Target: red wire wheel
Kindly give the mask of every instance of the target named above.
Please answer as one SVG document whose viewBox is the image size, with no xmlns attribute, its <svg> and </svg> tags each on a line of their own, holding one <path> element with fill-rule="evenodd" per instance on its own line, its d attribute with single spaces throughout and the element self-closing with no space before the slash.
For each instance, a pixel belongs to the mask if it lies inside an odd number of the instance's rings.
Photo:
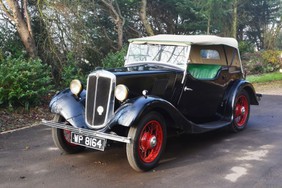
<svg viewBox="0 0 282 188">
<path fill-rule="evenodd" d="M 71 131 L 54 128 L 52 128 L 52 137 L 55 144 L 62 152 L 70 154 L 78 153 L 84 150 L 85 148 L 85 147 L 73 144 L 70 142 L 71 138 Z M 56 114 L 53 120 L 55 122 L 65 123 L 65 121 L 63 117 L 57 114 Z"/>
<path fill-rule="evenodd" d="M 71 143 L 71 131 L 67 130 L 63 130 L 63 137 L 67 144 L 69 144 L 71 146 L 78 146 L 75 144 Z"/>
<path fill-rule="evenodd" d="M 233 121 L 231 129 L 232 127 L 233 132 L 237 132 L 244 129 L 247 125 L 249 117 L 250 111 L 250 102 L 248 94 L 245 90 L 242 90 L 237 96 L 235 102 L 233 112 Z"/>
<path fill-rule="evenodd" d="M 138 153 L 141 160 L 147 163 L 150 163 L 154 161 L 158 156 L 161 150 L 162 145 L 163 141 L 163 130 L 161 125 L 158 121 L 154 120 L 153 120 L 151 121 L 150 121 L 146 124 L 141 132 L 139 139 L 139 146 Z"/>
<path fill-rule="evenodd" d="M 151 112 L 142 118 L 138 125 L 130 128 L 128 135 L 131 139 L 131 143 L 127 144 L 126 148 L 127 152 L 127 156 L 129 163 L 134 170 L 139 171 L 146 171 L 156 167 L 160 159 L 166 144 L 166 127 L 163 118 L 159 113 L 155 112 Z"/>
<path fill-rule="evenodd" d="M 244 95 L 240 95 L 238 98 L 237 102 L 235 106 L 235 121 L 237 125 L 237 126 L 242 127 L 246 122 L 248 118 L 249 110 L 249 104 L 246 96 Z"/>
</svg>

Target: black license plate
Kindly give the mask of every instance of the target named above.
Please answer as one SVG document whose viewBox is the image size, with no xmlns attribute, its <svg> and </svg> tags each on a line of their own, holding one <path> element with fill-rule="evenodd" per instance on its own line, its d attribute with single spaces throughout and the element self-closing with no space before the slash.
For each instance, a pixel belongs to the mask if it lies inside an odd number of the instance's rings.
<svg viewBox="0 0 282 188">
<path fill-rule="evenodd" d="M 99 150 L 104 151 L 106 144 L 106 139 L 94 137 L 81 135 L 82 134 L 73 133 L 72 131 L 71 136 L 71 143 L 78 145 L 84 146 L 89 148 Z"/>
</svg>

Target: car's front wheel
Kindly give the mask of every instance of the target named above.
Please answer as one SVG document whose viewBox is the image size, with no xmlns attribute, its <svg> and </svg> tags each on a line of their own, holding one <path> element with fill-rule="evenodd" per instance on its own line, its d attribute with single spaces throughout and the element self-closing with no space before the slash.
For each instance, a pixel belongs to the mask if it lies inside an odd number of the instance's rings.
<svg viewBox="0 0 282 188">
<path fill-rule="evenodd" d="M 86 148 L 72 143 L 71 142 L 71 132 L 67 130 L 58 129 L 56 128 L 52 128 L 52 137 L 55 144 L 62 152 L 70 154 L 78 153 L 84 150 Z M 53 121 L 56 122 L 60 123 L 65 122 L 63 117 L 57 114 L 54 117 Z"/>
<path fill-rule="evenodd" d="M 250 101 L 248 93 L 247 94 L 246 90 L 241 90 L 236 96 L 235 102 L 233 110 L 233 121 L 230 127 L 233 132 L 237 132 L 242 130 L 246 128 L 248 122 L 250 111 Z"/>
<path fill-rule="evenodd" d="M 165 122 L 163 117 L 159 113 L 155 112 L 151 112 L 144 116 L 141 121 L 137 125 L 130 128 L 128 135 L 131 139 L 131 143 L 127 144 L 126 148 L 127 156 L 129 163 L 134 170 L 139 171 L 146 171 L 151 169 L 155 167 L 158 163 L 164 150 L 166 143 L 167 135 Z"/>
</svg>

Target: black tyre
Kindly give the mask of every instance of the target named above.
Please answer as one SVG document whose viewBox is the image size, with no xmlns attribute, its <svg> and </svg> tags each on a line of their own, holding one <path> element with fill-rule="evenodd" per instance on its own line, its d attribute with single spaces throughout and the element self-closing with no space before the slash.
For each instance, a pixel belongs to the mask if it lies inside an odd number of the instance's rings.
<svg viewBox="0 0 282 188">
<path fill-rule="evenodd" d="M 137 126 L 130 127 L 128 135 L 131 139 L 131 143 L 126 145 L 127 156 L 129 163 L 134 170 L 139 171 L 146 171 L 156 167 L 166 146 L 167 133 L 165 124 L 164 119 L 159 113 L 155 112 L 151 112 L 144 116 Z"/>
<path fill-rule="evenodd" d="M 233 120 L 230 126 L 231 131 L 233 132 L 237 132 L 242 130 L 246 128 L 248 122 L 250 111 L 250 102 L 248 93 L 244 90 L 241 90 L 236 96 L 233 112 Z"/>
<path fill-rule="evenodd" d="M 86 148 L 78 145 L 76 145 L 70 142 L 71 137 L 71 133 L 70 131 L 54 128 L 52 128 L 52 137 L 55 144 L 62 152 L 69 154 L 79 153 L 85 149 Z M 57 114 L 56 114 L 53 120 L 55 122 L 63 122 L 65 121 L 63 117 Z"/>
</svg>

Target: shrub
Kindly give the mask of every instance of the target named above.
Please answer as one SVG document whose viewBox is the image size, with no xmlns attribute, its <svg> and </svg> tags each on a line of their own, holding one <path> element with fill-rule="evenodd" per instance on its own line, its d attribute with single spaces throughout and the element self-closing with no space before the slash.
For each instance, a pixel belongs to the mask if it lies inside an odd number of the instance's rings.
<svg viewBox="0 0 282 188">
<path fill-rule="evenodd" d="M 267 63 L 272 63 L 270 64 L 281 66 L 282 64 L 282 51 L 274 50 L 267 50 L 262 52 L 262 56 L 263 60 Z"/>
<path fill-rule="evenodd" d="M 241 54 L 249 53 L 253 53 L 254 51 L 254 45 L 252 43 L 245 41 L 240 41 L 239 44 L 239 49 Z"/>
<path fill-rule="evenodd" d="M 115 52 L 111 52 L 107 54 L 107 56 L 103 59 L 102 60 L 102 64 L 104 68 L 115 68 L 124 66 L 124 60 L 125 62 L 124 58 L 126 55 L 126 54 L 128 47 L 127 46 L 123 47 L 120 51 Z"/>
<path fill-rule="evenodd" d="M 50 70 L 48 66 L 42 64 L 41 60 L 26 60 L 21 56 L 17 58 L 8 57 L 1 61 L 0 62 L 0 87 L 0 104 L 5 106 L 9 105 L 10 107 L 19 106 L 23 106 L 29 108 L 30 105 L 34 105 L 42 102 L 42 97 L 48 93 L 51 88 L 51 77 L 49 76 Z"/>
<path fill-rule="evenodd" d="M 280 55 L 279 51 L 262 51 L 264 52 L 247 53 L 242 56 L 244 68 L 246 69 L 248 75 L 249 74 L 258 74 L 274 72 L 278 70 L 281 66 L 281 62 Z"/>
<path fill-rule="evenodd" d="M 78 64 L 75 59 L 74 55 L 71 53 L 70 52 L 67 56 L 67 60 L 66 65 L 63 66 L 62 75 L 62 81 L 61 85 L 64 87 L 68 87 L 70 83 L 73 79 L 79 79 L 84 85 L 86 82 L 86 77 L 87 75 L 83 72 L 82 68 L 79 67 Z"/>
</svg>

